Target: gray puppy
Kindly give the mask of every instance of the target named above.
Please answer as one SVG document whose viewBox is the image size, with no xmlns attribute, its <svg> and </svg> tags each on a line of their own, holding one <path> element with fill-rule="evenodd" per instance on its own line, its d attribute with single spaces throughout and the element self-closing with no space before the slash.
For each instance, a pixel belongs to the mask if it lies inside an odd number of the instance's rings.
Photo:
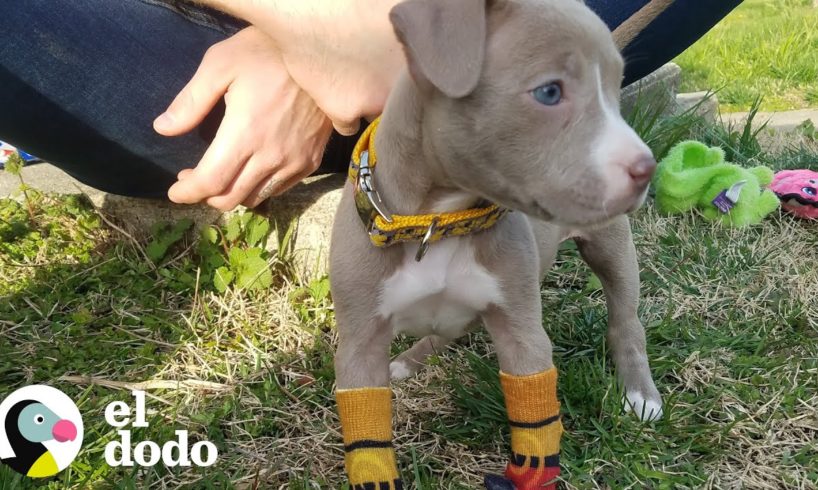
<svg viewBox="0 0 818 490">
<path fill-rule="evenodd" d="M 409 68 L 392 91 L 370 149 L 377 148 L 377 167 L 370 168 L 375 156 L 367 153 L 357 179 L 347 184 L 335 219 L 330 256 L 330 276 L 339 334 L 335 365 L 339 394 L 388 386 L 391 379 L 413 375 L 427 357 L 481 321 L 494 341 L 501 371 L 520 377 L 552 368 L 552 345 L 542 325 L 540 285 L 561 241 L 574 238 L 584 259 L 602 281 L 609 314 L 608 339 L 617 371 L 626 391 L 626 409 L 634 409 L 644 420 L 661 417 L 661 399 L 650 374 L 643 328 L 637 316 L 639 285 L 637 259 L 626 214 L 642 205 L 655 165 L 651 152 L 618 113 L 623 61 L 608 29 L 586 6 L 574 0 L 409 0 L 392 9 L 391 20 L 406 52 Z M 432 225 L 426 237 L 443 238 L 433 243 L 409 241 L 385 247 L 373 246 L 372 215 L 426 216 L 484 207 L 488 201 L 510 211 L 486 229 L 456 236 L 441 236 Z M 339 400 L 351 484 L 369 479 L 353 474 L 358 438 L 349 421 L 362 405 Z M 390 363 L 389 344 L 398 333 L 409 333 L 423 338 Z"/>
</svg>

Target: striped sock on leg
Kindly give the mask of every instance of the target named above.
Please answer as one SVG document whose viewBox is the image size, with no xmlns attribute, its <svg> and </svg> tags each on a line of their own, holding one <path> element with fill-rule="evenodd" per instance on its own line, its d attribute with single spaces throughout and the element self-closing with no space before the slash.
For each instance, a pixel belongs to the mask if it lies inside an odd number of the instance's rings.
<svg viewBox="0 0 818 490">
<path fill-rule="evenodd" d="M 524 376 L 515 376 L 500 372 L 500 379 L 511 428 L 511 446 L 512 456 L 505 473 L 506 477 L 513 482 L 518 490 L 552 490 L 556 488 L 556 479 L 560 473 L 559 459 L 560 439 L 563 430 L 559 413 L 560 405 L 557 399 L 557 371 L 554 367 L 540 373 Z"/>
<path fill-rule="evenodd" d="M 345 465 L 350 484 L 351 490 L 402 490 L 402 483 L 397 469 L 395 453 L 392 443 L 392 414 L 391 389 L 384 388 L 366 388 L 336 391 L 336 398 L 342 427 L 345 450 Z"/>
</svg>

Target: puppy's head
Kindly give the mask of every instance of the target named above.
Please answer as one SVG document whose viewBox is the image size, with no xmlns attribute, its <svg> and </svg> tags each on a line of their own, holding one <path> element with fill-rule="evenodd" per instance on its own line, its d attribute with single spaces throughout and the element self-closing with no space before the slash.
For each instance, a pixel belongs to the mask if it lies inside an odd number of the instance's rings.
<svg viewBox="0 0 818 490">
<path fill-rule="evenodd" d="M 423 106 L 422 130 L 425 143 L 439 171 L 455 185 L 500 204 L 537 217 L 569 225 L 590 225 L 633 210 L 641 205 L 655 165 L 651 152 L 620 116 L 618 103 L 624 63 L 605 24 L 578 0 L 406 0 L 392 9 L 391 20 L 407 54 L 410 73 L 419 91 Z"/>
</svg>

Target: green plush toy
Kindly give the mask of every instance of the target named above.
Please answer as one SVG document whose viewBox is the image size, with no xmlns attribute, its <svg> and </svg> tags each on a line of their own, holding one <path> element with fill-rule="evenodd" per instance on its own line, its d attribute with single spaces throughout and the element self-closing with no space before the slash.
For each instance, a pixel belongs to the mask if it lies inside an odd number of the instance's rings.
<svg viewBox="0 0 818 490">
<path fill-rule="evenodd" d="M 721 148 L 711 147 L 696 141 L 685 141 L 676 145 L 659 164 L 654 179 L 656 205 L 659 211 L 666 214 L 675 214 L 687 212 L 694 208 L 699 209 L 705 218 L 738 227 L 759 223 L 766 216 L 779 207 L 779 198 L 766 187 L 772 182 L 773 172 L 769 168 L 761 166 L 749 169 L 725 162 L 725 154 Z"/>
</svg>

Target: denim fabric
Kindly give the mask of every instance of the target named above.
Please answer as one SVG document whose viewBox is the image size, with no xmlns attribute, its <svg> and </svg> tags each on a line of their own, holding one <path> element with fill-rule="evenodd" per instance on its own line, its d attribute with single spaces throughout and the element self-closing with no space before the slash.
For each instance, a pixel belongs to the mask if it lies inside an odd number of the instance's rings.
<svg viewBox="0 0 818 490">
<path fill-rule="evenodd" d="M 627 85 L 643 77 L 678 55 L 702 36 L 727 14 L 740 4 L 742 0 L 677 0 L 664 12 L 629 45 L 622 51 L 626 62 L 625 78 L 623 84 Z M 618 26 L 646 4 L 647 0 L 586 0 L 585 3 L 601 17 L 612 30 Z"/>
<path fill-rule="evenodd" d="M 206 49 L 236 30 L 191 21 L 164 5 L 133 0 L 27 0 L 5 10 L 0 18 L 0 108 L 0 138 L 52 162 L 84 182 L 110 192 L 140 196 L 163 195 L 180 169 L 194 164 L 206 148 L 219 119 L 217 114 L 196 134 L 170 139 L 157 135 L 152 128 L 152 118 L 161 113 L 194 73 Z"/>
<path fill-rule="evenodd" d="M 85 183 L 110 192 L 136 196 L 164 196 L 179 170 L 196 164 L 211 141 L 223 113 L 223 106 L 216 109 L 196 132 L 177 138 L 165 138 L 152 131 L 152 119 L 162 112 L 195 71 L 206 49 L 244 27 L 242 22 L 182 0 L 21 0 L 4 9 L 0 21 L 0 138 L 57 165 Z M 741 1 L 679 0 L 626 50 L 628 82 L 645 75 L 683 50 Z M 612 28 L 639 9 L 648 0 L 586 0 Z M 355 138 L 344 138 L 334 135 L 325 155 L 322 171 L 339 171 L 346 166 Z"/>
</svg>

